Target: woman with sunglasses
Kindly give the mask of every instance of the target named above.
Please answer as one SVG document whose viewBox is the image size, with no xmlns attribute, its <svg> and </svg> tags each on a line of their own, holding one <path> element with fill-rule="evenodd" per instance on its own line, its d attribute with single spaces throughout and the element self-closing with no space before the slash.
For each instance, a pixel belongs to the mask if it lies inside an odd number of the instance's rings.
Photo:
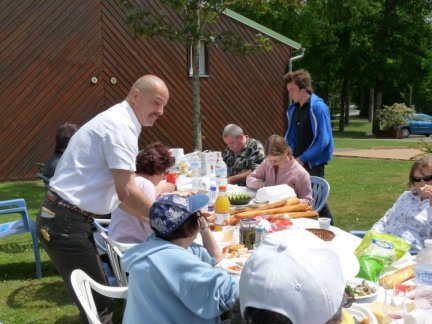
<svg viewBox="0 0 432 324">
<path fill-rule="evenodd" d="M 372 226 L 372 230 L 390 234 L 400 237 L 410 243 L 412 250 L 421 250 L 423 247 L 423 240 L 431 238 L 432 224 L 432 154 L 424 154 L 415 161 L 410 170 L 408 186 L 412 189 L 403 193 L 397 200 L 395 204 L 389 209 L 381 219 Z"/>
<path fill-rule="evenodd" d="M 286 184 L 295 190 L 295 192 L 301 203 L 304 203 L 313 206 L 313 200 L 309 173 L 293 158 L 291 149 L 285 141 L 284 138 L 278 135 L 271 135 L 267 140 L 264 147 L 264 151 L 267 158 L 261 163 L 259 167 L 255 170 L 247 177 L 246 182 L 247 187 L 254 189 L 259 189 L 265 186 L 272 186 Z"/>
<path fill-rule="evenodd" d="M 135 181 L 139 189 L 146 194 L 146 195 L 152 202 L 162 193 L 168 193 L 172 192 L 176 189 L 173 184 L 164 181 L 162 182 L 168 169 L 174 165 L 175 159 L 169 152 L 169 148 L 160 142 L 156 142 L 149 145 L 137 155 L 136 162 L 136 170 Z M 124 210 L 121 205 L 111 213 L 111 222 L 109 228 L 109 237 L 118 242 L 123 243 L 140 243 L 146 241 L 152 231 L 149 225 L 137 217 L 132 217 L 128 210 Z"/>
</svg>

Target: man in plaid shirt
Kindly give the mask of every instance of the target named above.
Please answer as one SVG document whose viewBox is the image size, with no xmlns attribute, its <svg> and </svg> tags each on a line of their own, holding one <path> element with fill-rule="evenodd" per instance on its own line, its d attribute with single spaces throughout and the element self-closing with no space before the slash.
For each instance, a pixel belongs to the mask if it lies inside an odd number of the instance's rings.
<svg viewBox="0 0 432 324">
<path fill-rule="evenodd" d="M 228 145 L 224 153 L 223 158 L 227 166 L 227 180 L 228 184 L 237 184 L 242 186 L 246 185 L 246 177 L 261 164 L 265 157 L 263 145 L 257 140 L 249 138 L 237 124 L 228 124 L 223 131 L 223 136 L 224 142 Z"/>
</svg>

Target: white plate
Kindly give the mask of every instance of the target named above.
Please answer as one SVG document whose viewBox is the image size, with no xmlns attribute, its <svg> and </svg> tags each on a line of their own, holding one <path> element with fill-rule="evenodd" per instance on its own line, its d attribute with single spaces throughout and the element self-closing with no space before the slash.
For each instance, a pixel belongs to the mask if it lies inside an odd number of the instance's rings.
<svg viewBox="0 0 432 324">
<path fill-rule="evenodd" d="M 242 262 L 244 266 L 245 261 L 246 263 L 247 258 L 234 258 L 230 259 L 224 259 L 220 266 L 222 269 L 230 273 L 237 274 L 241 274 L 241 270 L 235 270 L 228 268 L 234 266 L 235 266 L 236 262 Z"/>
<path fill-rule="evenodd" d="M 355 304 L 352 304 L 351 307 L 344 309 L 347 311 L 352 315 L 357 318 L 358 322 L 359 321 L 365 317 L 367 317 L 370 319 L 370 323 L 373 324 L 378 324 L 378 322 L 376 318 L 372 312 L 367 308 L 363 306 Z"/>
<path fill-rule="evenodd" d="M 259 201 L 255 199 L 252 199 L 252 202 L 256 204 L 268 204 L 269 203 L 268 199 L 267 201 Z"/>
<path fill-rule="evenodd" d="M 370 286 L 375 288 L 375 292 L 369 295 L 364 296 L 360 296 L 354 297 L 354 300 L 356 300 L 360 301 L 366 299 L 372 298 L 376 296 L 377 296 L 379 288 L 377 284 L 366 280 L 367 284 Z M 349 285 L 353 287 L 359 284 L 361 284 L 364 279 L 360 278 L 354 278 L 348 282 L 347 285 Z"/>
<path fill-rule="evenodd" d="M 247 204 L 231 204 L 231 207 L 235 208 L 246 207 L 254 204 L 252 200 Z"/>
</svg>

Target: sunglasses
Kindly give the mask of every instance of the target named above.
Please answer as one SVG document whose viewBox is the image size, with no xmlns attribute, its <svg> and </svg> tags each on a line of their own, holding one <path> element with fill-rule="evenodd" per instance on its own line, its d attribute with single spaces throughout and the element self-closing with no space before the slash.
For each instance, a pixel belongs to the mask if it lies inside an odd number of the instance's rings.
<svg viewBox="0 0 432 324">
<path fill-rule="evenodd" d="M 412 178 L 413 182 L 421 182 L 422 180 L 426 182 L 428 182 L 432 181 L 432 175 L 427 175 L 429 176 L 419 177 L 414 177 Z"/>
</svg>

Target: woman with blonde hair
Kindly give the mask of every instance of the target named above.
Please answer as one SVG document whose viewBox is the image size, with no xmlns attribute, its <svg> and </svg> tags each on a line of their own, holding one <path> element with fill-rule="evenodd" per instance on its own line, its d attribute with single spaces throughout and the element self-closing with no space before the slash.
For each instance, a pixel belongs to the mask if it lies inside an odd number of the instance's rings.
<svg viewBox="0 0 432 324">
<path fill-rule="evenodd" d="M 272 186 L 286 184 L 295 190 L 295 192 L 301 203 L 305 203 L 311 206 L 313 205 L 313 199 L 309 173 L 293 158 L 291 149 L 285 141 L 284 138 L 278 135 L 271 135 L 267 140 L 264 147 L 266 158 L 257 169 L 248 176 L 246 182 L 247 187 L 254 189 L 259 189 L 265 186 Z"/>
<path fill-rule="evenodd" d="M 408 186 L 412 189 L 401 194 L 393 206 L 385 214 L 381 219 L 372 226 L 372 230 L 389 234 L 400 237 L 411 244 L 411 250 L 421 250 L 425 239 L 431 239 L 432 219 L 432 154 L 426 154 L 421 156 L 415 161 L 410 170 Z"/>
</svg>

